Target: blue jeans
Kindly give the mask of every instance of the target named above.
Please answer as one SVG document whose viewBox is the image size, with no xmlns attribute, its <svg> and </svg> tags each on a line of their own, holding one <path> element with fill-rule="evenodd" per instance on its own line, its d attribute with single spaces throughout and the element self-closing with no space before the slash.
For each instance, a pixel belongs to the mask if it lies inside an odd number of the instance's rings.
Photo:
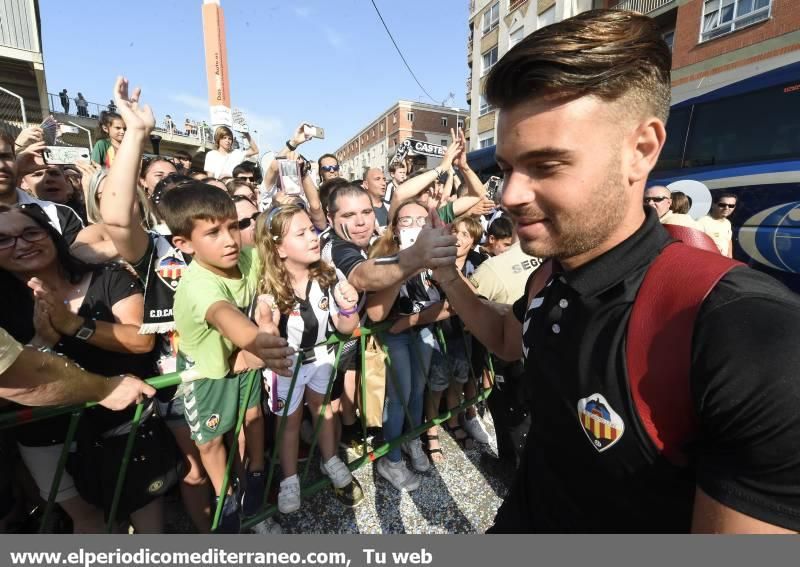
<svg viewBox="0 0 800 567">
<path fill-rule="evenodd" d="M 409 426 L 409 430 L 418 426 L 422 423 L 424 404 L 424 389 L 433 351 L 433 337 L 429 329 L 424 328 L 419 331 L 414 330 L 402 332 L 397 334 L 385 333 L 381 335 L 381 341 L 387 347 L 390 359 L 386 372 L 386 399 L 384 408 L 383 433 L 385 441 L 390 441 L 400 436 L 403 432 L 405 420 L 404 404 L 408 406 L 412 422 Z M 401 453 L 399 447 L 390 451 L 386 456 L 391 462 L 401 461 Z"/>
</svg>

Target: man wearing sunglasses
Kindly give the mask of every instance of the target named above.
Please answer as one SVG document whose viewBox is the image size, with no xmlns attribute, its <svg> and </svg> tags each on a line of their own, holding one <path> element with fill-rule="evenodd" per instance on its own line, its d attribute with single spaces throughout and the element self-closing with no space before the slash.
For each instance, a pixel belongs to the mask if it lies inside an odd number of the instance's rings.
<svg viewBox="0 0 800 567">
<path fill-rule="evenodd" d="M 721 254 L 732 258 L 733 245 L 732 244 L 732 226 L 729 218 L 733 213 L 737 204 L 737 196 L 731 193 L 723 193 L 717 197 L 711 209 L 710 214 L 703 217 L 698 221 L 701 226 L 703 231 L 713 240 L 719 249 Z"/>
<path fill-rule="evenodd" d="M 657 213 L 660 219 L 670 211 L 670 207 L 672 203 L 671 194 L 670 190 L 666 187 L 662 186 L 653 186 L 645 189 L 643 201 L 645 206 L 652 207 Z"/>
<path fill-rule="evenodd" d="M 327 181 L 335 178 L 340 177 L 340 166 L 337 158 L 332 154 L 323 154 L 318 160 L 319 175 L 320 181 L 320 186 Z"/>
</svg>

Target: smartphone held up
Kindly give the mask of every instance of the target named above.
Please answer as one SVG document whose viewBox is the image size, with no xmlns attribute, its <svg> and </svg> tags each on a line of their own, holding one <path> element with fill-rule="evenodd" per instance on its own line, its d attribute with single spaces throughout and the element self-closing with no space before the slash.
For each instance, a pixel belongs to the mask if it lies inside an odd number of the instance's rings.
<svg viewBox="0 0 800 567">
<path fill-rule="evenodd" d="M 325 139 L 325 133 L 323 128 L 316 126 L 308 124 L 304 124 L 303 128 L 305 136 L 310 138 Z"/>
<path fill-rule="evenodd" d="M 89 149 L 82 147 L 60 146 L 45 146 L 43 154 L 45 164 L 64 165 L 74 164 L 80 162 L 89 162 L 91 158 L 91 153 Z"/>
</svg>

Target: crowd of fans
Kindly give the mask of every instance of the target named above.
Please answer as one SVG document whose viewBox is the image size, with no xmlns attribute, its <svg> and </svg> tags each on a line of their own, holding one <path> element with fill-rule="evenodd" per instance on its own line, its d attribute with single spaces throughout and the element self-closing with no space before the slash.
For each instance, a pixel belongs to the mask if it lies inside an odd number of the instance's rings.
<svg viewBox="0 0 800 567">
<path fill-rule="evenodd" d="M 330 153 L 318 158 L 316 172 L 298 150 L 308 139 L 301 124 L 272 162 L 261 166 L 251 161 L 260 151 L 250 137 L 248 150 L 234 149 L 234 135 L 226 126 L 215 130 L 215 149 L 201 159 L 181 151 L 170 157 L 143 155 L 155 122 L 151 109 L 139 103 L 140 90 L 129 94 L 126 79 L 117 79 L 113 112 L 103 112 L 91 162 L 61 166 L 44 163 L 42 130 L 28 127 L 15 140 L 3 133 L 0 144 L 0 278 L 9 306 L 0 316 L 0 324 L 15 340 L 66 355 L 90 372 L 106 376 L 132 374 L 143 378 L 181 370 L 182 385 L 160 390 L 145 407 L 114 527 L 155 534 L 164 530 L 164 495 L 177 485 L 186 511 L 198 532 L 209 532 L 214 506 L 223 499 L 219 532 L 239 532 L 241 521 L 264 508 L 268 448 L 277 445 L 281 472 L 276 504 L 282 514 L 301 508 L 298 460 L 305 458 L 307 419 L 318 433 L 321 472 L 330 478 L 336 499 L 354 507 L 365 498 L 340 449 L 395 439 L 489 386 L 486 354 L 450 308 L 430 269 L 454 260 L 467 281 L 486 258 L 502 253 L 513 243 L 513 224 L 486 195 L 485 187 L 467 163 L 463 134 L 456 134 L 436 168 L 411 170 L 411 163 L 390 163 L 388 184 L 382 169 L 367 170 L 362 181 L 340 179 L 338 160 Z M 97 407 L 85 412 L 55 499 L 71 520 L 74 532 L 97 533 L 108 519 L 118 470 L 134 411 Z M 48 498 L 66 436 L 68 415 L 22 426 L 4 434 L 2 448 L 7 464 L 0 480 L 2 528 L 15 524 L 24 508 Z M 335 332 L 348 336 L 358 327 L 386 322 L 377 339 L 388 351 L 382 423 L 364 438 L 356 397 L 364 355 L 354 339 L 346 344 L 336 369 L 333 346 L 320 346 Z M 433 461 L 445 459 L 437 426 L 407 441 L 376 462 L 377 472 L 398 490 L 416 490 Z M 472 406 L 451 416 L 445 426 L 460 445 L 490 442 L 478 407 Z M 233 484 L 223 493 L 223 479 L 239 408 L 248 398 Z M 279 160 L 297 160 L 303 193 L 283 191 Z M 261 533 L 279 533 L 278 523 L 269 518 L 252 528 Z M 513 447 L 501 456 L 513 465 Z"/>
</svg>

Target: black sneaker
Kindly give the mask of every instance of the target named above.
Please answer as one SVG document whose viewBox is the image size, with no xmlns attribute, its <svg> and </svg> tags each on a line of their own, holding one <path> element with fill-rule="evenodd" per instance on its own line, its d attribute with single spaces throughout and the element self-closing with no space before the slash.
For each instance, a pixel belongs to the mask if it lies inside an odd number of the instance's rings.
<svg viewBox="0 0 800 567">
<path fill-rule="evenodd" d="M 221 533 L 236 534 L 240 533 L 241 528 L 240 511 L 238 503 L 235 497 L 231 496 L 225 499 L 223 506 L 219 523 L 216 532 Z M 217 497 L 215 504 L 219 501 L 219 497 Z"/>
<path fill-rule="evenodd" d="M 243 516 L 248 517 L 254 515 L 261 510 L 264 503 L 265 485 L 266 479 L 263 471 L 247 471 L 244 485 L 245 489 L 241 499 L 241 508 Z"/>
<path fill-rule="evenodd" d="M 342 428 L 340 443 L 341 448 L 347 450 L 363 444 L 362 430 L 359 423 L 355 423 L 350 425 L 343 425 Z"/>
<path fill-rule="evenodd" d="M 361 486 L 357 479 L 354 476 L 351 483 L 341 488 L 332 487 L 335 496 L 344 506 L 352 508 L 361 503 L 364 499 L 364 494 Z"/>
</svg>

